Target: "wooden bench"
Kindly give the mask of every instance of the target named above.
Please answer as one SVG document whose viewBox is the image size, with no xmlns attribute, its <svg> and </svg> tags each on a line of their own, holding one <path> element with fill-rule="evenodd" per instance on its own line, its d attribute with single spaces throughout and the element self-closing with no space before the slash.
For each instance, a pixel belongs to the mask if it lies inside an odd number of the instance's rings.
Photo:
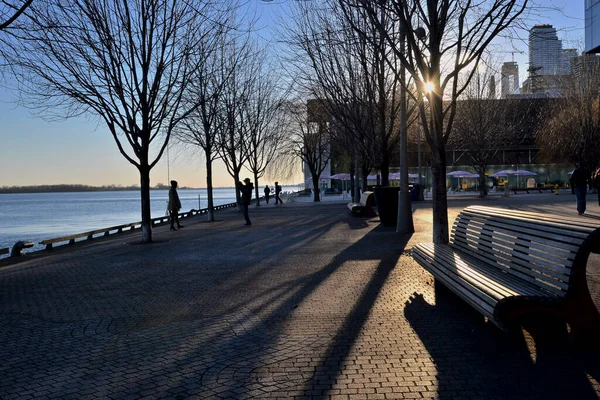
<svg viewBox="0 0 600 400">
<path fill-rule="evenodd" d="M 349 208 L 350 212 L 354 215 L 366 217 L 372 217 L 376 215 L 374 209 L 375 203 L 374 192 L 369 191 L 365 191 L 361 196 L 359 203 L 348 203 L 347 207 Z"/>
<path fill-rule="evenodd" d="M 420 243 L 412 249 L 413 258 L 439 281 L 476 309 L 501 329 L 508 330 L 523 321 L 523 317 L 531 313 L 552 314 L 567 322 L 570 327 L 570 338 L 572 342 L 585 343 L 590 339 L 598 345 L 600 330 L 600 315 L 591 298 L 586 281 L 586 267 L 589 254 L 600 252 L 600 229 L 598 223 L 584 219 L 478 206 L 473 206 L 463 209 L 456 219 L 452 228 L 450 244 Z"/>
</svg>

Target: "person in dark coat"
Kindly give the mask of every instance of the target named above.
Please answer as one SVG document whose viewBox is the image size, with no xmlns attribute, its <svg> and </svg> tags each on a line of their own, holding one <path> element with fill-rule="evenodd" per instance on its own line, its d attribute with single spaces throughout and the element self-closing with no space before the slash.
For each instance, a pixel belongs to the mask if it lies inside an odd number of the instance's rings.
<svg viewBox="0 0 600 400">
<path fill-rule="evenodd" d="M 237 185 L 241 195 L 241 209 L 243 214 L 246 221 L 245 226 L 250 226 L 251 222 L 249 218 L 248 206 L 249 206 L 251 202 L 252 192 L 254 188 L 249 177 L 244 179 L 245 184 L 241 184 L 243 183 L 239 181 Z"/>
<path fill-rule="evenodd" d="M 178 214 L 181 208 L 181 203 L 176 189 L 178 184 L 176 180 L 171 180 L 171 187 L 169 191 L 168 211 L 170 216 L 170 230 L 174 231 L 179 228 L 183 228 L 184 226 L 180 224 Z M 176 221 L 177 225 L 176 229 L 174 225 Z"/>
<path fill-rule="evenodd" d="M 266 203 L 268 204 L 269 202 L 271 190 L 267 184 L 264 189 L 264 194 Z"/>
<path fill-rule="evenodd" d="M 275 198 L 276 204 L 275 202 L 276 206 L 278 203 L 283 204 L 283 203 L 280 197 L 280 194 L 282 190 L 281 186 L 277 183 L 279 182 L 275 182 Z"/>
<path fill-rule="evenodd" d="M 577 210 L 579 215 L 583 215 L 586 210 L 586 197 L 589 180 L 590 176 L 590 172 L 583 165 L 579 164 L 575 169 L 572 174 L 570 179 L 570 183 L 575 192 L 577 204 Z"/>
</svg>

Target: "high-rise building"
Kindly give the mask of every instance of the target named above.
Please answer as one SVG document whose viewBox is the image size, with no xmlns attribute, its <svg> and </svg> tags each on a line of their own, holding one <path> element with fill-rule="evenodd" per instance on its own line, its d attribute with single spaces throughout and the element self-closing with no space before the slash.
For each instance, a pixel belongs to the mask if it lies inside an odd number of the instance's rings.
<svg viewBox="0 0 600 400">
<path fill-rule="evenodd" d="M 518 94 L 519 88 L 519 74 L 518 63 L 514 62 L 506 62 L 502 65 L 501 72 L 501 94 L 502 98 L 506 98 L 510 95 Z"/>
<path fill-rule="evenodd" d="M 556 29 L 551 25 L 544 24 L 542 25 L 536 25 L 530 30 L 529 37 L 529 70 L 541 75 L 553 75 L 562 74 L 564 69 L 564 60 L 562 52 L 562 42 L 558 39 Z"/>
<path fill-rule="evenodd" d="M 490 79 L 488 89 L 488 98 L 491 99 L 495 99 L 496 97 L 496 80 L 494 76 L 491 76 Z"/>
<path fill-rule="evenodd" d="M 577 49 L 563 49 L 562 53 L 563 57 L 563 66 L 562 73 L 565 74 L 569 74 L 572 72 L 572 68 L 573 60 L 578 57 L 578 53 Z"/>
<path fill-rule="evenodd" d="M 596 53 L 600 52 L 600 0 L 585 0 L 585 51 L 589 53 Z"/>
</svg>

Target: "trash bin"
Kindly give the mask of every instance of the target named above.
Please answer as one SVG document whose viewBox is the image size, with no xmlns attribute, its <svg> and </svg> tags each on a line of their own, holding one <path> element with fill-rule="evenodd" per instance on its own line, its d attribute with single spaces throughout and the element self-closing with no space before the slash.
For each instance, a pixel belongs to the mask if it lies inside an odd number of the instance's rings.
<svg viewBox="0 0 600 400">
<path fill-rule="evenodd" d="M 422 191 L 423 190 L 420 184 L 415 183 L 410 185 L 409 185 L 411 192 L 411 201 L 419 201 L 423 200 Z"/>
</svg>

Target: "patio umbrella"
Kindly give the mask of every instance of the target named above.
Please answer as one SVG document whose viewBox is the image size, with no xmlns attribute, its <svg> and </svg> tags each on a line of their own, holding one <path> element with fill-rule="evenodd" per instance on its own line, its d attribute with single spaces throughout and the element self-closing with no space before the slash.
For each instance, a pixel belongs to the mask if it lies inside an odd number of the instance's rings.
<svg viewBox="0 0 600 400">
<path fill-rule="evenodd" d="M 335 174 L 330 177 L 331 179 L 344 180 L 351 180 L 350 174 L 348 173 L 338 173 L 340 174 Z"/>
<path fill-rule="evenodd" d="M 480 176 L 472 173 L 467 171 L 458 170 L 445 174 L 448 176 L 455 177 L 459 179 L 458 181 L 459 187 L 462 187 L 460 183 L 460 178 L 471 178 Z"/>
<path fill-rule="evenodd" d="M 538 174 L 527 170 L 517 170 L 513 172 L 513 175 L 520 176 L 535 176 Z"/>
<path fill-rule="evenodd" d="M 317 179 L 331 179 L 331 176 L 327 175 L 322 175 Z M 308 180 L 312 180 L 312 176 L 311 176 L 306 179 Z"/>
<path fill-rule="evenodd" d="M 510 175 L 514 175 L 516 171 L 512 170 L 502 170 L 490 175 L 490 177 L 506 177 Z"/>
<path fill-rule="evenodd" d="M 458 177 L 458 178 L 463 177 L 469 177 L 469 175 L 473 175 L 471 172 L 459 170 L 457 171 L 453 171 L 449 173 L 446 174 L 447 176 Z"/>
</svg>

